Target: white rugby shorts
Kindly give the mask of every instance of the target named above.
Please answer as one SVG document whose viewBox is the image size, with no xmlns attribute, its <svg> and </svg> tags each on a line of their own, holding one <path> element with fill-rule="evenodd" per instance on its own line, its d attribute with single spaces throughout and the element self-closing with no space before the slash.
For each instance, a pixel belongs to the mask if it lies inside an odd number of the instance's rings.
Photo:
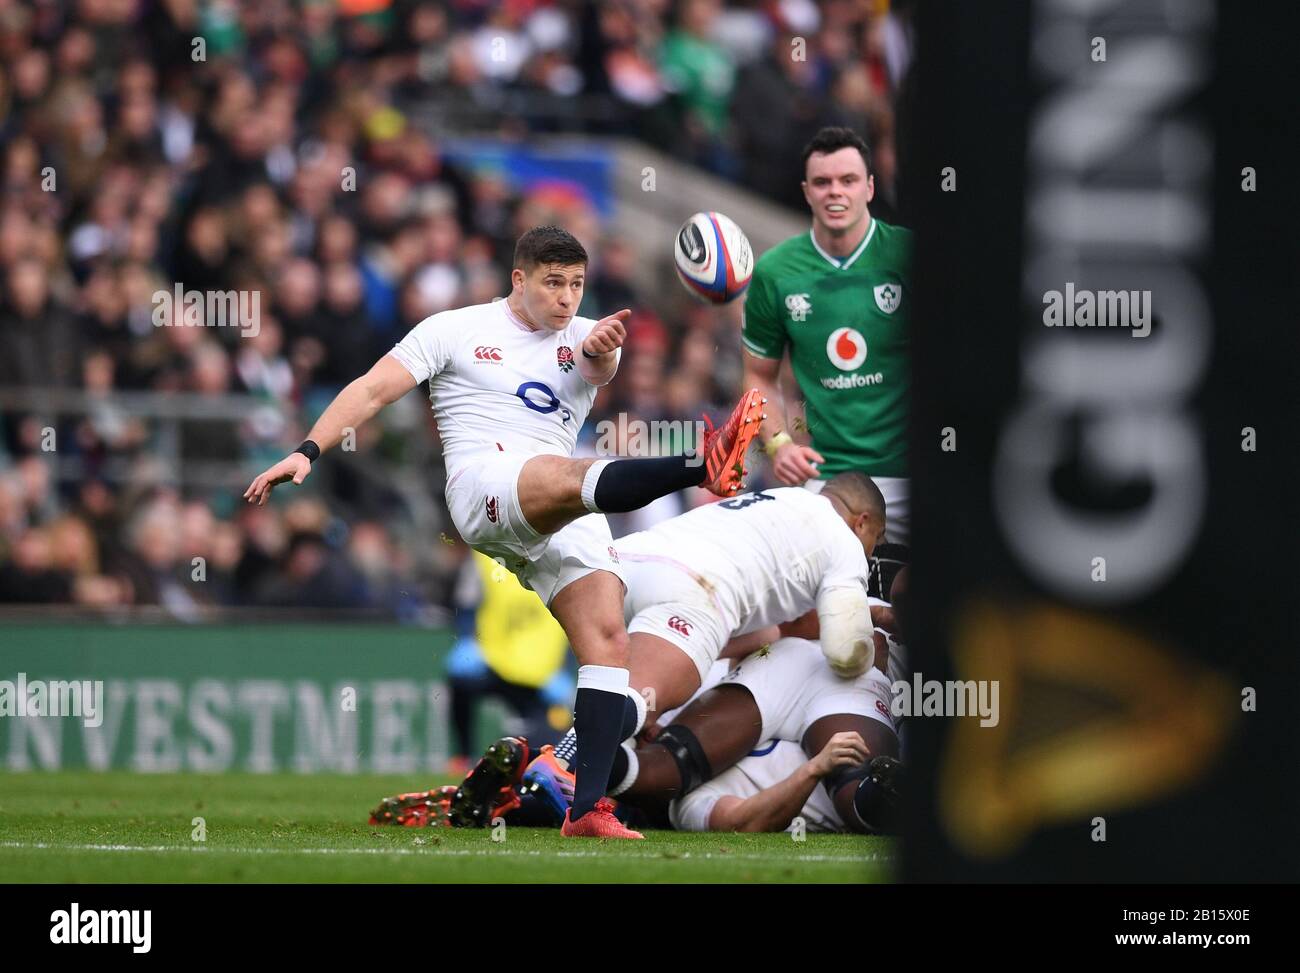
<svg viewBox="0 0 1300 973">
<path fill-rule="evenodd" d="M 789 637 L 780 639 L 767 648 L 749 655 L 719 681 L 719 685 L 735 684 L 745 686 L 754 697 L 763 722 L 759 740 L 786 740 L 800 744 L 811 724 L 826 716 L 844 714 L 863 716 L 881 722 L 896 734 L 897 730 L 891 708 L 892 696 L 889 678 L 874 666 L 855 679 L 843 679 L 829 668 L 818 642 Z"/>
<path fill-rule="evenodd" d="M 535 591 L 548 606 L 561 589 L 596 570 L 610 571 L 627 584 L 605 515 L 595 513 L 582 516 L 550 535 L 537 532 L 523 517 L 518 496 L 518 478 L 523 465 L 534 455 L 493 449 L 470 456 L 449 475 L 445 492 L 448 507 L 459 534 L 472 548 L 495 560 L 516 575 L 524 586 Z"/>
</svg>

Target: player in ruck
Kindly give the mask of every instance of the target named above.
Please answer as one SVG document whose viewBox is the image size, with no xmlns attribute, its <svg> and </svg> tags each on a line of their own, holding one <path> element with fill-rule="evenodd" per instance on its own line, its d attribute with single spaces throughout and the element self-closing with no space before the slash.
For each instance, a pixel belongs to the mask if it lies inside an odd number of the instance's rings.
<svg viewBox="0 0 1300 973">
<path fill-rule="evenodd" d="M 623 619 L 624 578 L 603 513 L 632 511 L 663 495 L 699 485 L 722 497 L 736 494 L 742 485 L 745 454 L 761 423 L 763 398 L 757 390 L 747 391 L 726 423 L 706 436 L 701 456 L 609 460 L 572 458 L 576 438 L 600 387 L 612 380 L 618 366 L 629 309 L 596 321 L 575 316 L 583 295 L 588 253 L 570 233 L 549 225 L 527 231 L 515 246 L 511 293 L 505 300 L 443 312 L 424 319 L 362 377 L 348 385 L 322 414 L 299 449 L 257 477 L 244 494 L 249 502 L 264 504 L 276 483 L 302 483 L 319 455 L 426 378 L 444 446 L 447 503 L 457 529 L 469 545 L 502 563 L 540 596 L 563 627 L 580 665 L 573 723 L 577 732 L 575 800 L 562 832 L 567 836 L 640 838 L 614 818 L 604 794 L 616 750 L 645 720 L 644 700 L 628 688 L 628 638 Z"/>
<path fill-rule="evenodd" d="M 618 550 L 628 588 L 623 604 L 630 640 L 630 684 L 646 701 L 652 724 L 657 713 L 678 707 L 697 691 L 711 666 L 725 652 L 735 658 L 762 644 L 749 638 L 769 626 L 812 616 L 828 668 L 843 680 L 858 676 L 872 664 L 873 625 L 868 595 L 869 558 L 887 527 L 883 495 L 868 475 L 851 470 L 830 478 L 821 494 L 798 488 L 776 488 L 708 504 L 618 540 Z M 576 740 L 567 734 L 555 748 L 544 747 L 530 768 L 563 776 L 572 763 Z M 611 797 L 635 774 L 631 741 L 625 741 L 614 758 Z M 484 800 L 496 792 L 484 786 Z"/>
<path fill-rule="evenodd" d="M 628 588 L 623 604 L 629 639 L 629 683 L 652 716 L 681 705 L 697 691 L 715 661 L 725 653 L 734 658 L 771 639 L 762 634 L 770 626 L 791 622 L 788 633 L 819 637 L 824 669 L 830 682 L 855 680 L 872 665 L 874 650 L 872 611 L 869 594 L 869 558 L 887 526 L 884 497 L 869 476 L 852 470 L 833 477 L 820 494 L 798 488 L 777 488 L 709 504 L 618 540 L 618 551 Z M 530 757 L 519 748 L 504 773 L 490 763 L 458 797 L 452 809 L 456 826 L 483 826 L 490 818 L 500 787 L 515 777 L 512 764 Z M 573 790 L 571 775 L 580 738 L 568 733 L 555 747 L 545 746 L 528 766 L 528 774 L 549 777 L 554 792 Z M 615 797 L 634 784 L 638 773 L 635 743 L 626 737 L 613 759 L 607 793 Z"/>
</svg>

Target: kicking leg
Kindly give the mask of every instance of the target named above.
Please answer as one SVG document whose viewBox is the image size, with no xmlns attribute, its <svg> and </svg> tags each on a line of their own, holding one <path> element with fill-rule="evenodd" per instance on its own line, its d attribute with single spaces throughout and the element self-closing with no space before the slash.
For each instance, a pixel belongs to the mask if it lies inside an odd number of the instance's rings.
<svg viewBox="0 0 1300 973">
<path fill-rule="evenodd" d="M 763 417 L 761 411 L 764 400 L 755 389 L 745 393 L 726 423 L 707 436 L 698 455 L 659 458 L 594 460 L 542 455 L 531 457 L 520 470 L 517 487 L 519 507 L 530 526 L 540 534 L 554 533 L 571 521 L 590 512 L 616 513 L 639 509 L 655 499 L 694 486 L 702 486 L 723 497 L 738 492 L 743 484 L 745 454 L 753 441 Z"/>
</svg>

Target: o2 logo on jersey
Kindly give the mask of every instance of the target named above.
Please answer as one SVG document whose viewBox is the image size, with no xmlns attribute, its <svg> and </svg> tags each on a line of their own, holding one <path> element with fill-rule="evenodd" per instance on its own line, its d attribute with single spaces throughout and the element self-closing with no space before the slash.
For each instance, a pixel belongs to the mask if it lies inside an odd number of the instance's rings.
<svg viewBox="0 0 1300 973">
<path fill-rule="evenodd" d="M 690 628 L 690 623 L 678 616 L 674 615 L 668 619 L 667 626 L 672 630 L 677 632 L 685 637 L 690 637 L 691 633 Z"/>
<path fill-rule="evenodd" d="M 751 505 L 758 502 L 768 500 L 774 500 L 775 498 L 761 491 L 755 493 L 728 500 L 721 501 L 716 505 L 722 509 L 733 510 L 742 510 Z"/>
<path fill-rule="evenodd" d="M 549 386 L 540 382 L 525 382 L 519 386 L 515 393 L 529 409 L 542 414 L 549 414 L 558 411 L 562 413 L 562 420 L 566 422 L 571 419 L 571 414 L 568 409 L 562 406 L 561 402 Z M 539 396 L 545 396 L 545 402 L 538 401 Z"/>
<path fill-rule="evenodd" d="M 867 345 L 864 337 L 855 329 L 843 327 L 832 332 L 828 339 L 826 349 L 829 360 L 840 369 L 846 371 L 854 370 L 861 366 L 868 356 Z"/>
</svg>

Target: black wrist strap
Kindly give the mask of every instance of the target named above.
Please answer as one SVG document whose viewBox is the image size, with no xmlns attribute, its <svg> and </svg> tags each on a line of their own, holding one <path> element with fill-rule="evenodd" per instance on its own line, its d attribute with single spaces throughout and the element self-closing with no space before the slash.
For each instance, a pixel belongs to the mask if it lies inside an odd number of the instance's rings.
<svg viewBox="0 0 1300 973">
<path fill-rule="evenodd" d="M 582 353 L 585 358 L 593 360 L 604 356 L 598 354 L 594 355 L 587 352 L 585 348 L 582 348 Z"/>
<path fill-rule="evenodd" d="M 301 445 L 294 450 L 295 453 L 300 453 L 306 456 L 313 463 L 319 458 L 321 451 L 318 445 L 313 441 L 309 439 L 304 441 Z"/>
</svg>

